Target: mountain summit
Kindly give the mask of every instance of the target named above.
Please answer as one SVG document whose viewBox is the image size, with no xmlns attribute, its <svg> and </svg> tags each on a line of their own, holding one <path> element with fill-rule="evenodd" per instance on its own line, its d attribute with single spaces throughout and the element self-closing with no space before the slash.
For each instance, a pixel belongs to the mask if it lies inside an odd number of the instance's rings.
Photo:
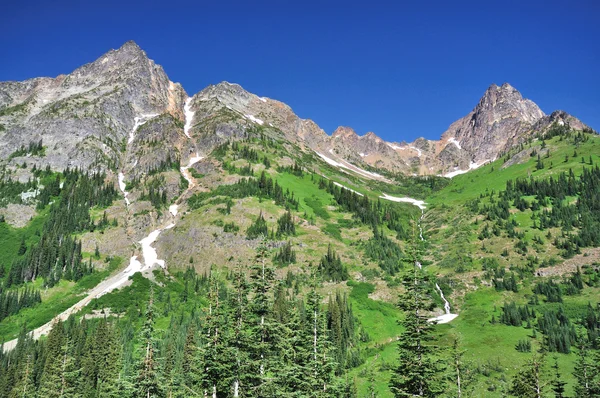
<svg viewBox="0 0 600 398">
<path fill-rule="evenodd" d="M 557 121 L 586 126 L 575 118 L 563 112 L 546 116 L 536 104 L 522 96 L 516 89 L 506 82 L 501 86 L 491 85 L 471 112 L 450 125 L 439 141 L 418 139 L 411 143 L 389 143 L 371 133 L 359 137 L 350 127 L 340 127 L 330 137 L 311 120 L 301 119 L 284 103 L 249 93 L 239 85 L 225 82 L 209 86 L 189 99 L 183 88 L 169 79 L 161 66 L 155 64 L 135 42 L 129 41 L 117 50 L 111 50 L 93 62 L 75 69 L 72 73 L 54 78 L 39 78 L 18 82 L 0 82 L 0 157 L 6 158 L 20 147 L 42 140 L 47 148 L 44 159 L 32 159 L 41 166 L 49 165 L 54 169 L 61 170 L 69 166 L 99 169 L 142 167 L 148 169 L 172 157 L 184 160 L 190 153 L 207 152 L 226 140 L 244 137 L 247 126 L 258 126 L 279 131 L 291 142 L 306 150 L 330 157 L 332 161 L 386 169 L 407 174 L 439 174 L 451 176 L 479 166 L 496 158 L 537 130 Z M 135 131 L 144 124 L 155 131 L 147 139 L 163 139 L 165 147 L 152 151 L 143 141 L 135 140 Z M 179 132 L 177 126 L 185 122 L 186 111 L 191 117 L 188 128 Z M 146 123 L 151 119 L 161 123 L 161 128 Z M 146 158 L 132 157 L 131 153 L 146 154 Z"/>
</svg>

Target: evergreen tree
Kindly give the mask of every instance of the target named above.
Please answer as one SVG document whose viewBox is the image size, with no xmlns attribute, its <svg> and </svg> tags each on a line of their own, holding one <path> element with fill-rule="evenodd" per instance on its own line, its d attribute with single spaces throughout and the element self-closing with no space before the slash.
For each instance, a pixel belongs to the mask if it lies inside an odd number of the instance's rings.
<svg viewBox="0 0 600 398">
<path fill-rule="evenodd" d="M 590 398 L 600 396 L 600 369 L 599 356 L 592 353 L 589 343 L 581 339 L 578 345 L 578 357 L 574 369 L 573 375 L 576 379 L 575 391 L 578 398 Z"/>
<path fill-rule="evenodd" d="M 517 374 L 513 377 L 510 389 L 509 390 L 510 394 L 525 398 L 542 398 L 545 394 L 545 386 L 546 384 L 543 378 L 544 356 L 534 354 L 532 357 Z"/>
<path fill-rule="evenodd" d="M 552 390 L 555 395 L 555 398 L 565 398 L 565 387 L 567 383 L 563 380 L 559 369 L 557 357 L 554 357 L 554 364 L 551 366 L 554 372 L 554 376 L 550 383 L 552 387 Z"/>
<path fill-rule="evenodd" d="M 148 398 L 157 398 L 164 397 L 163 386 L 158 373 L 158 364 L 155 356 L 156 350 L 156 345 L 154 337 L 154 304 L 153 289 L 151 286 L 150 297 L 145 314 L 145 321 L 140 334 L 141 345 L 140 349 L 141 353 L 141 357 L 138 364 L 137 375 L 134 385 L 136 396 Z"/>
<path fill-rule="evenodd" d="M 405 330 L 398 339 L 398 365 L 392 372 L 390 383 L 390 388 L 395 397 L 410 397 L 414 396 L 429 397 L 437 396 L 442 391 L 438 375 L 439 365 L 432 353 L 433 325 L 429 322 L 422 312 L 432 309 L 433 305 L 428 286 L 429 279 L 420 266 L 421 262 L 419 253 L 413 240 L 406 258 L 412 266 L 410 271 L 406 272 L 403 278 L 403 284 L 405 291 L 400 297 L 398 306 L 404 312 L 404 319 L 400 321 Z"/>
</svg>

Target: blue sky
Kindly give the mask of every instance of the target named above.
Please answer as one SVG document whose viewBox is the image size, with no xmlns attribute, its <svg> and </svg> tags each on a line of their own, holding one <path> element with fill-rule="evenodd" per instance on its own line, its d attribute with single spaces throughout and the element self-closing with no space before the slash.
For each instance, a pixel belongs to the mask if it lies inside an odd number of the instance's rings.
<svg viewBox="0 0 600 398">
<path fill-rule="evenodd" d="M 600 131 L 600 1 L 422 1 L 418 2 L 388 1 L 349 2 L 321 1 L 245 1 L 145 2 L 108 0 L 103 2 L 59 1 L 7 2 L 0 16 L 2 58 L 0 62 L 0 81 L 15 80 L 66 73 L 133 39 L 158 63 L 164 67 L 171 80 L 181 82 L 189 95 L 222 80 L 238 83 L 251 92 L 287 102 L 300 117 L 313 119 L 329 134 L 339 125 L 351 126 L 360 134 L 372 131 L 390 141 L 412 140 L 418 136 L 437 139 L 450 124 L 470 111 L 490 84 L 508 82 L 548 113 L 557 109 L 564 109 Z"/>
</svg>

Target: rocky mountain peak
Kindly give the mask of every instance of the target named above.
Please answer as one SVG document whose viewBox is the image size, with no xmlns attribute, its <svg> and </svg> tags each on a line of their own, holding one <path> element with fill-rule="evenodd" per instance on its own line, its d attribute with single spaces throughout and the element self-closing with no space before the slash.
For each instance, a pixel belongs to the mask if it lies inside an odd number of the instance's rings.
<svg viewBox="0 0 600 398">
<path fill-rule="evenodd" d="M 344 126 L 340 126 L 332 133 L 332 138 L 337 139 L 357 139 L 358 137 L 357 133 L 350 127 Z"/>
</svg>

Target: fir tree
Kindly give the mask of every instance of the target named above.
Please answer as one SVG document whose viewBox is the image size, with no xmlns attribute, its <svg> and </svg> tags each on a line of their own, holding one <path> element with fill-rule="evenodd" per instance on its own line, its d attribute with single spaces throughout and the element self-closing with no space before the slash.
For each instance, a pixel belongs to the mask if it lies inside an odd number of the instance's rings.
<svg viewBox="0 0 600 398">
<path fill-rule="evenodd" d="M 550 383 L 552 387 L 552 390 L 555 395 L 555 398 L 565 398 L 565 387 L 567 383 L 563 380 L 559 369 L 557 357 L 554 357 L 554 363 L 552 367 L 554 374 L 553 378 Z"/>
<path fill-rule="evenodd" d="M 142 344 L 140 348 L 142 356 L 139 360 L 136 380 L 134 386 L 137 396 L 148 398 L 157 398 L 164 397 L 163 386 L 158 373 L 158 364 L 155 355 L 156 349 L 154 337 L 154 303 L 153 290 L 151 286 L 150 297 L 145 314 L 145 321 L 140 334 L 140 339 Z"/>
<path fill-rule="evenodd" d="M 543 379 L 544 356 L 534 354 L 532 357 L 517 374 L 513 377 L 510 389 L 509 390 L 510 394 L 525 398 L 542 398 L 545 394 L 545 387 L 546 383 Z"/>
<path fill-rule="evenodd" d="M 398 341 L 398 366 L 393 370 L 390 382 L 390 388 L 395 397 L 410 397 L 414 396 L 431 397 L 437 396 L 441 391 L 441 386 L 438 378 L 439 366 L 432 353 L 433 325 L 429 323 L 422 312 L 432 309 L 433 305 L 428 286 L 428 278 L 420 266 L 420 256 L 413 240 L 407 258 L 408 262 L 412 265 L 412 269 L 403 275 L 403 285 L 406 291 L 400 297 L 398 306 L 404 313 L 404 318 L 400 323 L 405 329 Z"/>
</svg>

